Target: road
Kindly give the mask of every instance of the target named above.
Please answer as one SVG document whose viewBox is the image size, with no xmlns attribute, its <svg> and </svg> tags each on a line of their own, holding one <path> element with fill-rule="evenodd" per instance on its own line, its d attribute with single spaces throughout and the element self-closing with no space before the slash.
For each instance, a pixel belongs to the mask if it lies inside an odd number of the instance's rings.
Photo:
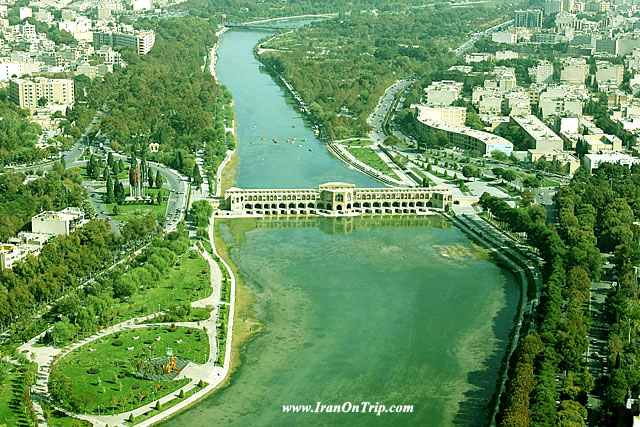
<svg viewBox="0 0 640 427">
<path fill-rule="evenodd" d="M 384 94 L 380 99 L 373 113 L 367 118 L 368 124 L 373 128 L 368 137 L 376 143 L 382 143 L 387 137 L 383 130 L 383 123 L 388 111 L 393 107 L 393 102 L 397 94 L 408 86 L 413 81 L 407 80 L 398 80 L 386 90 Z"/>
<path fill-rule="evenodd" d="M 70 168 L 78 166 L 82 164 L 80 159 L 86 148 L 85 142 L 87 139 L 87 135 L 93 130 L 95 126 L 99 124 L 101 119 L 105 114 L 99 109 L 95 114 L 92 120 L 82 135 L 72 147 L 69 151 L 61 153 L 61 158 L 65 159 L 66 168 Z M 41 169 L 46 171 L 52 168 L 55 163 L 59 161 L 59 159 L 54 159 L 44 162 L 17 166 L 12 170 L 23 172 L 27 170 L 34 170 Z"/>
<path fill-rule="evenodd" d="M 173 231 L 177 226 L 180 221 L 186 214 L 186 205 L 189 187 L 189 178 L 172 169 L 165 165 L 155 162 L 147 161 L 155 176 L 159 170 L 165 181 L 164 187 L 169 190 L 167 202 L 166 219 L 164 226 L 166 231 Z M 104 148 L 98 150 L 96 154 L 106 157 L 110 151 L 115 159 L 121 159 L 128 162 L 128 157 L 109 149 L 108 144 L 103 143 Z M 98 205 L 95 209 L 98 210 Z"/>
<path fill-rule="evenodd" d="M 604 310 L 606 297 L 612 286 L 612 281 L 604 280 L 597 282 L 592 282 L 590 293 L 589 309 L 592 321 L 588 334 L 589 343 L 587 353 L 587 366 L 590 372 L 593 377 L 601 377 L 608 373 L 608 366 L 607 353 L 608 349 L 607 332 L 607 326 L 604 320 Z M 601 416 L 600 407 L 600 396 L 593 394 L 598 389 L 594 389 L 588 396 L 587 408 L 589 409 L 589 420 L 592 425 L 598 425 Z M 611 278 L 613 270 L 613 265 L 609 264 L 605 264 L 603 270 L 603 276 Z"/>
<path fill-rule="evenodd" d="M 486 36 L 490 35 L 492 33 L 497 31 L 504 26 L 510 25 L 513 21 L 513 19 L 507 21 L 490 28 L 482 32 L 473 33 L 467 41 L 458 48 L 454 50 L 456 56 L 461 56 L 469 50 L 474 47 L 475 42 Z"/>
</svg>

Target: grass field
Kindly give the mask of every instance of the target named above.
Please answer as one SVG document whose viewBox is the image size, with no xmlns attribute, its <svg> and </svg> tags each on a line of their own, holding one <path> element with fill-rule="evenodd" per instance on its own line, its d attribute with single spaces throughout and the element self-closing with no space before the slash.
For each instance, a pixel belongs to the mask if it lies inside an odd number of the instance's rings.
<svg viewBox="0 0 640 427">
<path fill-rule="evenodd" d="M 56 410 L 52 410 L 45 402 L 41 405 L 46 412 L 46 410 L 50 411 L 50 415 L 48 419 L 48 423 L 50 427 L 76 427 L 85 426 L 89 427 L 92 425 L 87 421 L 78 419 L 70 417 L 65 414 L 61 412 Z"/>
<path fill-rule="evenodd" d="M 26 426 L 30 425 L 29 413 L 23 411 L 22 395 L 23 391 L 22 384 L 22 374 L 17 366 L 5 365 L 10 372 L 8 371 L 2 382 L 0 390 L 0 425 L 13 426 Z"/>
<path fill-rule="evenodd" d="M 137 417 L 134 422 L 125 421 L 124 425 L 136 425 L 154 416 L 159 413 L 168 409 L 174 406 L 201 390 L 201 387 L 195 387 L 186 392 L 185 391 L 183 399 L 180 397 L 178 392 L 174 393 L 174 397 L 167 402 L 165 402 L 160 410 L 155 409 L 155 408 L 148 411 L 142 415 Z M 204 383 L 205 387 L 208 383 Z"/>
<path fill-rule="evenodd" d="M 206 260 L 198 253 L 194 251 L 190 251 L 179 259 L 179 265 L 174 266 L 158 280 L 156 286 L 146 289 L 141 289 L 126 301 L 119 304 L 116 308 L 120 314 L 113 322 L 117 323 L 138 316 L 142 316 L 158 312 L 158 308 L 165 311 L 170 305 L 188 303 L 208 297 L 212 292 L 210 281 L 209 266 Z M 207 318 L 209 312 L 204 309 L 191 309 L 191 313 L 188 319 L 195 321 Z M 197 254 L 193 259 L 191 254 Z"/>
<path fill-rule="evenodd" d="M 108 211 L 114 219 L 122 221 L 128 221 L 135 218 L 139 219 L 145 217 L 148 213 L 152 213 L 155 216 L 159 214 L 166 215 L 168 196 L 169 198 L 169 192 L 165 189 L 163 192 L 164 199 L 161 205 L 156 204 L 155 201 L 159 190 L 151 188 L 147 190 L 147 195 L 152 196 L 153 203 L 151 204 L 144 203 L 126 204 L 118 205 L 120 212 L 118 215 L 113 215 L 113 209 L 116 203 L 111 203 L 106 205 Z M 129 196 L 129 188 L 125 187 L 125 194 Z"/>
<path fill-rule="evenodd" d="M 434 186 L 436 185 L 434 181 L 432 179 L 419 169 L 417 168 L 411 168 L 411 170 L 423 179 L 425 179 L 429 186 Z"/>
<path fill-rule="evenodd" d="M 84 397 L 89 404 L 86 412 L 98 414 L 98 404 L 102 413 L 121 412 L 133 409 L 172 392 L 187 384 L 190 380 L 157 380 L 143 379 L 132 365 L 134 359 L 147 360 L 166 357 L 168 347 L 172 348 L 174 355 L 201 364 L 207 361 L 209 353 L 209 344 L 207 334 L 203 331 L 196 329 L 161 327 L 153 327 L 128 330 L 106 336 L 80 347 L 61 359 L 57 366 L 57 371 L 72 379 L 74 395 Z"/>
<path fill-rule="evenodd" d="M 340 142 L 341 145 L 346 146 L 369 146 L 374 143 L 373 142 L 372 140 L 366 139 L 355 139 L 351 140 L 345 140 Z"/>
<path fill-rule="evenodd" d="M 366 148 L 359 148 L 347 147 L 348 151 L 357 159 L 367 165 L 390 177 L 395 179 L 399 179 L 395 172 L 387 165 L 373 149 L 365 147 Z"/>
</svg>

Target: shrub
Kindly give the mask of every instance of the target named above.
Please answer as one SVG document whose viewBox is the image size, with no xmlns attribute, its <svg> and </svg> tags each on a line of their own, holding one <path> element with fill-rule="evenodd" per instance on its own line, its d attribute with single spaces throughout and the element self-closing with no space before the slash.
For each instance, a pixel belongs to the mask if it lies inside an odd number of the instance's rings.
<svg viewBox="0 0 640 427">
<path fill-rule="evenodd" d="M 87 373 L 91 375 L 95 375 L 99 373 L 99 370 L 97 368 L 93 367 L 92 367 L 87 370 Z"/>
<path fill-rule="evenodd" d="M 185 396 L 185 394 L 184 389 L 181 389 L 179 394 L 179 398 L 183 399 Z"/>
<path fill-rule="evenodd" d="M 131 413 L 129 418 L 128 419 L 129 422 L 135 422 L 135 415 L 132 413 Z"/>
<path fill-rule="evenodd" d="M 116 340 L 112 342 L 112 345 L 115 346 L 121 346 L 123 345 L 123 341 L 121 340 Z"/>
</svg>

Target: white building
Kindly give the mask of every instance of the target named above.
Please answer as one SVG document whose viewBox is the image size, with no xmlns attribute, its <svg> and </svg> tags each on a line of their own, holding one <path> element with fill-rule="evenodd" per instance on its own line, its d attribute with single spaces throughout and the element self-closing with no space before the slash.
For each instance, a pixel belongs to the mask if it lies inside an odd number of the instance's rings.
<svg viewBox="0 0 640 427">
<path fill-rule="evenodd" d="M 9 58 L 0 58 L 0 81 L 7 81 L 12 78 L 16 78 L 20 77 L 25 74 L 23 62 L 17 62 L 9 60 Z"/>
<path fill-rule="evenodd" d="M 464 83 L 452 81 L 439 81 L 437 82 L 432 82 L 424 91 L 426 95 L 426 102 L 428 106 L 450 106 L 459 96 Z"/>
<path fill-rule="evenodd" d="M 606 61 L 596 61 L 596 65 L 597 69 L 596 74 L 596 80 L 599 85 L 606 83 L 613 83 L 617 85 L 621 84 L 623 80 L 623 75 L 624 69 L 622 65 L 615 65 L 610 63 Z"/>
<path fill-rule="evenodd" d="M 489 156 L 495 151 L 500 151 L 508 155 L 512 154 L 513 148 L 513 144 L 504 138 L 491 133 L 477 130 L 462 126 L 455 126 L 439 120 L 422 119 L 424 120 L 417 120 L 417 128 L 421 131 L 430 134 L 439 132 L 443 132 L 447 137 L 451 144 L 464 150 L 476 151 L 485 156 Z"/>
<path fill-rule="evenodd" d="M 561 71 L 561 81 L 571 84 L 584 84 L 588 73 L 588 68 L 586 62 L 584 58 L 566 58 L 563 62 L 563 67 Z"/>
<path fill-rule="evenodd" d="M 7 269 L 12 269 L 14 263 L 18 260 L 22 258 L 20 250 L 17 245 L 9 244 L 0 244 L 0 271 Z"/>
<path fill-rule="evenodd" d="M 512 30 L 499 31 L 492 33 L 492 41 L 497 43 L 512 44 L 516 44 L 518 39 L 518 32 L 514 29 L 510 29 Z"/>
<path fill-rule="evenodd" d="M 598 168 L 601 164 L 606 163 L 623 165 L 629 168 L 635 164 L 640 164 L 640 158 L 633 157 L 629 155 L 620 153 L 610 153 L 608 154 L 585 154 L 583 161 L 583 167 L 588 170 L 591 171 Z"/>
<path fill-rule="evenodd" d="M 553 78 L 553 63 L 544 60 L 539 62 L 537 66 L 533 67 L 530 67 L 528 71 L 533 83 L 551 83 Z"/>
<path fill-rule="evenodd" d="M 19 10 L 20 21 L 21 20 L 23 20 L 27 18 L 32 17 L 32 9 L 28 7 L 21 7 Z"/>
<path fill-rule="evenodd" d="M 553 14 L 555 14 L 562 11 L 563 9 L 563 1 L 561 0 L 545 0 L 544 5 L 544 14 L 545 16 Z"/>
<path fill-rule="evenodd" d="M 72 79 L 49 79 L 41 77 L 31 79 L 12 79 L 9 86 L 10 92 L 10 99 L 22 108 L 34 108 L 38 107 L 38 102 L 41 98 L 45 98 L 49 104 L 55 104 L 69 106 L 73 105 L 74 101 L 74 84 Z"/>
<path fill-rule="evenodd" d="M 151 1 L 149 0 L 131 0 L 131 5 L 134 11 L 149 10 L 151 10 Z"/>
<path fill-rule="evenodd" d="M 525 116 L 511 116 L 510 118 L 512 123 L 517 125 L 530 137 L 535 141 L 535 151 L 539 153 L 552 153 L 555 151 L 563 151 L 563 140 L 550 129 L 537 117 L 533 115 Z"/>
<path fill-rule="evenodd" d="M 489 53 L 483 53 L 477 52 L 479 53 L 475 53 L 467 54 L 465 57 L 465 61 L 467 64 L 481 62 L 485 61 L 489 61 L 494 57 Z"/>
<path fill-rule="evenodd" d="M 83 210 L 79 208 L 69 207 L 60 211 L 51 211 L 43 212 L 33 217 L 32 218 L 32 230 L 34 233 L 38 233 L 62 235 L 68 235 L 78 227 L 82 226 L 84 217 Z"/>
<path fill-rule="evenodd" d="M 465 107 L 432 107 L 420 105 L 412 105 L 411 107 L 415 109 L 417 120 L 421 121 L 428 120 L 438 120 L 456 126 L 465 126 L 467 111 Z"/>
</svg>

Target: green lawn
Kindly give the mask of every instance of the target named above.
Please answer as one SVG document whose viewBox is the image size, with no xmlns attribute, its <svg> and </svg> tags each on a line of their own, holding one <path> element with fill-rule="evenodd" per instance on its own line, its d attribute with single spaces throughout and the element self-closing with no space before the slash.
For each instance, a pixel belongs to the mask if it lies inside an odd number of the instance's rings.
<svg viewBox="0 0 640 427">
<path fill-rule="evenodd" d="M 74 170 L 78 171 L 78 172 L 84 180 L 93 180 L 93 179 L 87 176 L 86 169 L 86 165 L 82 165 L 82 166 L 71 168 Z M 118 175 L 118 179 L 126 179 L 128 176 L 128 171 L 129 165 L 125 163 L 125 170 L 120 172 Z M 102 180 L 102 175 L 101 173 L 99 179 L 95 179 L 97 181 L 106 182 Z M 112 174 L 112 180 L 114 176 Z M 154 177 L 155 179 L 155 174 Z"/>
<path fill-rule="evenodd" d="M 546 178 L 543 179 L 541 186 L 544 187 L 550 187 L 557 186 L 561 185 L 557 181 Z"/>
<path fill-rule="evenodd" d="M 348 151 L 357 159 L 363 163 L 394 179 L 399 179 L 395 172 L 387 165 L 373 149 L 366 147 L 362 148 L 348 147 Z"/>
<path fill-rule="evenodd" d="M 119 315 L 113 322 L 118 323 L 136 316 L 140 317 L 157 312 L 160 304 L 160 310 L 166 310 L 169 306 L 193 302 L 210 296 L 212 292 L 208 263 L 198 252 L 190 251 L 179 259 L 178 264 L 172 268 L 151 287 L 147 289 L 141 289 L 135 294 L 117 306 Z M 188 320 L 198 321 L 208 318 L 210 311 L 202 308 L 194 309 L 192 307 Z M 196 258 L 191 258 L 192 254 L 197 254 Z"/>
<path fill-rule="evenodd" d="M 434 186 L 436 185 L 434 181 L 430 178 L 424 172 L 417 168 L 411 168 L 411 170 L 423 179 L 430 185 L 428 186 Z"/>
<path fill-rule="evenodd" d="M 186 392 L 185 391 L 183 399 L 180 397 L 178 392 L 174 393 L 174 397 L 167 402 L 165 402 L 160 410 L 152 409 L 140 416 L 136 417 L 134 422 L 125 421 L 124 425 L 130 425 L 128 426 L 136 425 L 154 416 L 159 413 L 164 411 L 176 405 L 184 400 L 189 397 L 193 395 L 202 389 L 201 387 L 195 387 Z M 209 383 L 204 383 L 205 387 Z"/>
<path fill-rule="evenodd" d="M 86 412 L 98 414 L 98 404 L 102 413 L 121 412 L 133 409 L 172 392 L 187 384 L 190 379 L 174 380 L 157 380 L 143 379 L 132 365 L 133 359 L 147 360 L 166 357 L 167 348 L 171 347 L 175 356 L 202 364 L 208 359 L 209 345 L 207 334 L 199 329 L 156 327 L 127 330 L 107 336 L 84 345 L 62 358 L 57 365 L 57 371 L 72 379 L 73 384 L 72 393 L 83 398 L 88 403 Z M 112 402 L 113 397 L 118 403 L 114 406 Z"/>
<path fill-rule="evenodd" d="M 23 412 L 22 395 L 22 375 L 19 371 L 18 367 L 11 365 L 6 365 L 12 372 L 7 372 L 0 389 L 0 425 L 13 426 L 22 425 L 26 426 L 29 425 L 29 417 L 28 412 Z"/>
<path fill-rule="evenodd" d="M 167 205 L 169 194 L 168 190 L 163 190 L 164 199 L 161 205 L 159 205 L 155 202 L 159 189 L 151 188 L 147 190 L 147 195 L 152 196 L 153 204 L 141 203 L 126 204 L 118 205 L 120 212 L 118 215 L 113 215 L 113 209 L 116 203 L 111 203 L 106 205 L 108 211 L 114 219 L 122 221 L 128 221 L 135 218 L 139 219 L 145 217 L 148 213 L 152 213 L 155 216 L 159 214 L 166 215 Z M 125 194 L 129 196 L 129 188 L 125 187 Z"/>
<path fill-rule="evenodd" d="M 50 411 L 50 415 L 48 419 L 48 423 L 50 427 L 76 427 L 85 426 L 90 427 L 91 423 L 87 421 L 74 418 L 70 417 L 65 414 L 61 412 L 56 410 L 52 410 L 47 404 L 43 403 L 42 405 L 43 409 Z"/>
<path fill-rule="evenodd" d="M 355 139 L 353 140 L 341 141 L 340 144 L 344 146 L 368 146 L 374 143 L 372 142 L 374 141 L 367 139 Z"/>
</svg>

